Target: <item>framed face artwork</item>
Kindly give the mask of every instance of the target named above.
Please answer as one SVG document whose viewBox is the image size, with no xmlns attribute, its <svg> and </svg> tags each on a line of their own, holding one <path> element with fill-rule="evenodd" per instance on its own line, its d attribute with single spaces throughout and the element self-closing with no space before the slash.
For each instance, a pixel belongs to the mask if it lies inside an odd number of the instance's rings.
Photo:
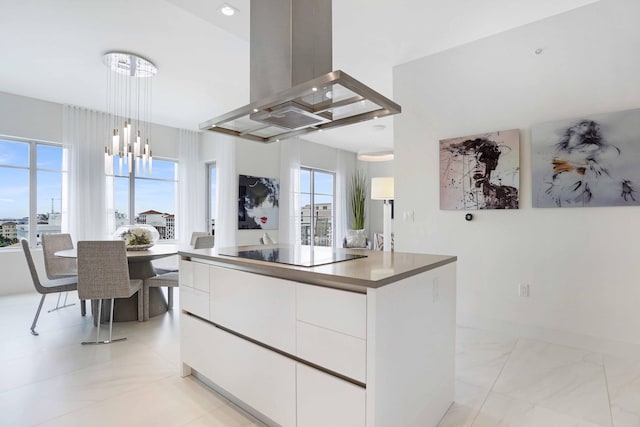
<svg viewBox="0 0 640 427">
<path fill-rule="evenodd" d="M 570 119 L 542 123 L 532 127 L 532 206 L 539 208 L 589 207 L 602 206 L 640 206 L 640 195 L 637 190 L 640 185 L 640 147 L 638 143 L 640 136 L 640 109 L 586 116 Z"/>
<path fill-rule="evenodd" d="M 276 230 L 279 226 L 279 221 L 278 217 L 279 213 L 279 180 L 274 178 L 269 178 L 240 175 L 239 180 L 238 213 L 238 229 L 253 229 Z"/>
<path fill-rule="evenodd" d="M 441 140 L 440 144 L 440 208 L 444 210 L 514 209 L 519 208 L 519 130 L 515 129 Z"/>
</svg>

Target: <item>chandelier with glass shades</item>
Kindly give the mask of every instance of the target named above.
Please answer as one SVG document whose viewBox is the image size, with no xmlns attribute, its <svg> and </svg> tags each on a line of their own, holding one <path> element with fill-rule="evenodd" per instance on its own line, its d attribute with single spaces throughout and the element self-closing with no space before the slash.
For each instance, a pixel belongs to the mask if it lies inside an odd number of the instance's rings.
<svg viewBox="0 0 640 427">
<path fill-rule="evenodd" d="M 151 174 L 152 170 L 152 153 L 150 147 L 152 78 L 157 72 L 156 66 L 148 60 L 135 54 L 123 52 L 109 52 L 103 55 L 103 62 L 108 67 L 107 88 L 107 116 L 109 133 L 105 151 L 105 174 L 113 176 L 116 163 L 121 175 L 124 166 L 128 168 L 129 175 L 133 170 L 135 164 L 135 170 Z"/>
</svg>

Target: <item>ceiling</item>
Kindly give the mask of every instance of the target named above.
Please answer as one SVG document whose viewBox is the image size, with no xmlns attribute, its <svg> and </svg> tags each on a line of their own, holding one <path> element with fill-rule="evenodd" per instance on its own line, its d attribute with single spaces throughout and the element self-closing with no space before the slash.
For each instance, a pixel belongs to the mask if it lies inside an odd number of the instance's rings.
<svg viewBox="0 0 640 427">
<path fill-rule="evenodd" d="M 199 123 L 249 103 L 249 0 L 13 0 L 0 0 L 0 91 L 105 111 L 107 69 L 102 63 L 102 56 L 106 51 L 121 50 L 136 53 L 154 62 L 159 71 L 153 82 L 153 121 L 164 125 L 197 130 Z M 344 0 L 333 2 L 333 69 L 340 69 L 392 99 L 392 67 L 396 65 L 498 33 L 591 3 L 596 0 L 376 0 Z M 353 151 L 373 151 L 393 148 L 393 118 L 386 118 L 304 137 L 316 142 Z M 222 15 L 218 10 L 226 1 L 240 12 L 229 18 Z"/>
</svg>

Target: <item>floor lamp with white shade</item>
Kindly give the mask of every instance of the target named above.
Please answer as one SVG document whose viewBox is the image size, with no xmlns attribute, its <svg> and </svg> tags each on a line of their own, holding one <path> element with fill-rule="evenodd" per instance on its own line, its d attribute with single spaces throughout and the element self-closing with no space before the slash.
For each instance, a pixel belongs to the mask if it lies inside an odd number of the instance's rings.
<svg viewBox="0 0 640 427">
<path fill-rule="evenodd" d="M 390 201 L 394 199 L 394 177 L 373 177 L 371 183 L 371 200 L 384 200 L 383 221 L 383 251 L 391 251 L 392 247 L 391 236 L 391 209 L 392 209 Z"/>
</svg>

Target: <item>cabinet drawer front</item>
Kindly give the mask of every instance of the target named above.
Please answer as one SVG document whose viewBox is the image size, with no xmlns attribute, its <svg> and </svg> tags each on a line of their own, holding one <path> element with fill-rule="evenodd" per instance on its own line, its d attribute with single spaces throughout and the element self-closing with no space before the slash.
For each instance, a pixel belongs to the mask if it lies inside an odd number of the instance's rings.
<svg viewBox="0 0 640 427">
<path fill-rule="evenodd" d="M 315 325 L 360 338 L 366 340 L 366 295 L 357 293 L 309 285 L 299 285 L 297 289 L 297 319 Z"/>
<path fill-rule="evenodd" d="M 193 287 L 194 273 L 193 262 L 181 259 L 179 262 L 179 283 L 181 287 L 186 286 Z"/>
<path fill-rule="evenodd" d="M 366 383 L 366 340 L 301 322 L 297 322 L 297 356 L 303 359 L 361 382 Z"/>
<path fill-rule="evenodd" d="M 183 361 L 205 376 L 214 383 L 246 404 L 282 426 L 295 426 L 296 402 L 296 362 L 230 334 L 200 320 L 183 314 L 181 321 L 189 331 L 183 339 Z"/>
<path fill-rule="evenodd" d="M 209 298 L 209 293 L 188 287 L 181 287 L 179 289 L 179 300 L 181 309 L 208 320 L 210 315 Z"/>
<path fill-rule="evenodd" d="M 193 287 L 202 291 L 206 292 L 210 292 L 210 277 L 209 275 L 210 265 L 193 262 Z"/>
<path fill-rule="evenodd" d="M 211 267 L 211 321 L 253 339 L 291 354 L 295 354 L 295 282 L 229 269 L 217 267 Z"/>
<path fill-rule="evenodd" d="M 366 418 L 366 397 L 364 389 L 320 371 L 301 364 L 297 364 L 297 427 L 364 427 Z"/>
</svg>

